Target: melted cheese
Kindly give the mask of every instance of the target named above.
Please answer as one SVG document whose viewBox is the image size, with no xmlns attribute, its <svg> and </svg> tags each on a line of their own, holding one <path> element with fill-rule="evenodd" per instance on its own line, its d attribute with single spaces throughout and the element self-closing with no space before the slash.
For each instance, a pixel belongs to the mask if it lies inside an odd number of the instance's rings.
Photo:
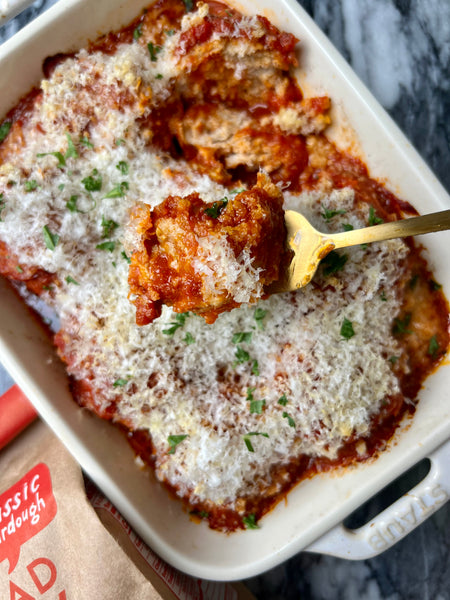
<svg viewBox="0 0 450 600">
<path fill-rule="evenodd" d="M 126 237 L 130 210 L 137 201 L 155 205 L 169 195 L 184 195 L 196 191 L 208 202 L 224 197 L 226 189 L 144 144 L 135 120 L 169 97 L 177 69 L 168 46 L 154 63 L 140 44 L 122 45 L 114 56 L 82 52 L 59 65 L 51 77 L 42 83 L 43 98 L 24 130 L 24 150 L 0 167 L 0 187 L 6 202 L 0 225 L 0 238 L 14 250 L 22 264 L 34 264 L 57 274 L 59 283 L 47 298 L 71 338 L 66 352 L 73 355 L 69 373 L 79 379 L 88 378 L 95 372 L 94 386 L 103 405 L 118 401 L 118 418 L 133 427 L 150 431 L 156 452 L 156 474 L 193 499 L 234 506 L 238 497 L 260 492 L 258 480 L 268 482 L 268 470 L 300 454 L 334 457 L 349 435 L 364 435 L 386 396 L 400 391 L 387 357 L 402 353 L 390 330 L 392 318 L 400 309 L 395 287 L 407 249 L 401 240 L 350 249 L 345 269 L 326 279 L 334 288 L 318 293 L 312 285 L 295 294 L 277 295 L 256 305 L 266 312 L 260 329 L 251 305 L 220 315 L 212 326 L 193 315 L 172 336 L 164 332 L 175 317 L 166 307 L 158 320 L 142 329 L 135 325 L 134 309 L 128 300 L 128 264 L 123 255 L 133 249 L 133 240 Z M 325 193 L 286 194 L 286 206 L 303 212 L 319 229 L 340 228 L 345 221 L 359 228 L 366 222 L 368 206 L 353 207 L 353 192 L 347 189 Z M 214 285 L 227 286 L 240 279 L 243 302 L 256 275 L 246 260 L 243 268 L 232 273 L 225 270 Z M 54 154 L 37 158 L 37 154 L 68 151 L 68 132 L 80 156 L 66 159 L 66 167 L 60 168 Z M 234 333 L 251 332 L 251 339 L 238 344 L 251 358 L 238 360 Z M 250 414 L 248 388 L 257 400 L 266 400 L 263 414 Z M 167 453 L 169 435 L 188 435 L 172 455 Z M 54 251 L 45 246 L 43 227 L 60 237 Z M 89 177 L 102 178 L 101 190 L 88 192 L 82 182 Z M 324 208 L 348 210 L 327 224 L 321 215 Z M 345 340 L 340 332 L 343 319 L 351 320 L 356 335 Z M 301 127 L 295 115 L 279 114 L 279 125 Z M 184 18 L 184 28 L 203 17 L 201 11 Z M 244 436 L 251 432 L 265 433 L 250 437 L 254 452 L 249 452 Z M 91 148 L 79 143 L 88 125 Z M 123 196 L 106 197 L 124 181 Z M 115 103 L 117 93 L 128 99 L 122 106 Z M 77 212 L 66 208 L 75 195 Z M 127 163 L 129 172 L 123 175 L 117 165 Z M 249 25 L 257 33 L 258 21 L 249 19 Z M 105 233 L 108 220 L 119 225 Z M 277 403 L 283 393 L 288 401 L 285 407 Z M 118 379 L 129 382 L 121 388 L 113 385 Z M 36 181 L 36 189 L 26 191 L 29 181 Z M 195 341 L 188 345 L 185 340 L 188 332 Z M 104 242 L 115 242 L 106 249 L 99 249 Z M 176 46 L 175 35 L 167 43 Z M 219 242 L 214 251 L 223 252 Z M 326 278 L 319 271 L 318 282 Z M 387 301 L 379 300 L 384 291 Z"/>
</svg>

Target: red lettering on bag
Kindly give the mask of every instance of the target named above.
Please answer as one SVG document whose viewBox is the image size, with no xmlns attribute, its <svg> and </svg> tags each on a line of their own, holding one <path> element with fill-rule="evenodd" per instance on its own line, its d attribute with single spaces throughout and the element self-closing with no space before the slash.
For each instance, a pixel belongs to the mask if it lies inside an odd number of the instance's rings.
<svg viewBox="0 0 450 600">
<path fill-rule="evenodd" d="M 51 560 L 42 557 L 35 560 L 26 567 L 36 587 L 40 594 L 43 594 L 53 586 L 56 580 L 57 570 L 54 564 Z M 37 567 L 43 567 L 41 566 L 48 567 L 43 570 L 41 569 L 36 570 Z M 47 581 L 44 584 L 43 579 L 44 577 L 48 577 Z"/>
<path fill-rule="evenodd" d="M 34 597 L 30 595 L 14 583 L 15 582 L 10 581 L 10 600 L 36 600 Z M 17 595 L 18 592 L 21 595 Z"/>
<path fill-rule="evenodd" d="M 40 463 L 33 468 L 20 480 L 2 494 L 0 496 L 0 562 L 8 558 L 9 563 L 8 575 L 12 572 L 16 566 L 19 558 L 21 545 L 33 537 L 48 525 L 53 519 L 57 512 L 57 506 L 53 493 L 50 472 L 46 464 Z"/>
</svg>

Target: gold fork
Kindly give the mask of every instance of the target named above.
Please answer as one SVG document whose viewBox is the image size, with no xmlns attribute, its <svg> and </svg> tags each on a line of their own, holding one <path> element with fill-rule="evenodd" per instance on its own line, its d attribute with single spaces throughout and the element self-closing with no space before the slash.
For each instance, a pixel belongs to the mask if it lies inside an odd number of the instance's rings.
<svg viewBox="0 0 450 600">
<path fill-rule="evenodd" d="M 276 293 L 296 290 L 308 284 L 316 271 L 321 260 L 333 250 L 341 248 L 380 241 L 417 235 L 450 229 L 450 210 L 380 224 L 364 228 L 336 233 L 322 233 L 316 230 L 303 215 L 295 211 L 289 210 L 284 213 L 287 230 L 287 242 L 289 247 L 294 253 L 293 258 L 283 277 L 279 281 L 275 282 L 267 289 L 267 293 Z"/>
</svg>

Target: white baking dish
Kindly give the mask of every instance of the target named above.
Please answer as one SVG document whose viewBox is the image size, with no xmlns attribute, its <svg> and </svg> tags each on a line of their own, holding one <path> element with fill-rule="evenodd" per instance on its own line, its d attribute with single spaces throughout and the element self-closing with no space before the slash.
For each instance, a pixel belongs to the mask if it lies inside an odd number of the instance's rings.
<svg viewBox="0 0 450 600">
<path fill-rule="evenodd" d="M 358 558 L 382 551 L 450 497 L 449 445 L 434 453 L 450 437 L 449 358 L 426 383 L 415 418 L 406 424 L 385 453 L 375 461 L 331 474 L 318 476 L 297 486 L 282 503 L 262 520 L 260 529 L 225 535 L 191 522 L 181 506 L 145 473 L 134 467 L 132 452 L 122 435 L 111 426 L 77 407 L 70 396 L 64 371 L 37 325 L 4 282 L 0 282 L 0 359 L 49 424 L 81 464 L 149 545 L 166 560 L 178 568 L 196 576 L 220 580 L 246 578 L 272 567 L 305 548 Z M 450 198 L 403 135 L 362 85 L 342 58 L 294 0 L 279 0 L 274 11 L 272 0 L 246 0 L 230 3 L 245 12 L 265 14 L 277 25 L 296 34 L 302 42 L 300 78 L 304 90 L 330 94 L 334 103 L 334 125 L 331 134 L 342 145 L 356 149 L 368 164 L 373 175 L 385 179 L 392 190 L 409 201 L 422 213 L 450 208 Z M 0 114 L 4 114 L 41 76 L 41 61 L 50 54 L 78 49 L 87 39 L 129 22 L 149 0 L 61 0 L 56 5 L 0 48 Z M 434 452 L 431 471 L 426 481 L 398 507 L 387 512 L 379 523 L 352 534 L 338 525 L 349 513 L 416 462 Z M 450 298 L 450 232 L 426 237 L 430 264 Z"/>
</svg>

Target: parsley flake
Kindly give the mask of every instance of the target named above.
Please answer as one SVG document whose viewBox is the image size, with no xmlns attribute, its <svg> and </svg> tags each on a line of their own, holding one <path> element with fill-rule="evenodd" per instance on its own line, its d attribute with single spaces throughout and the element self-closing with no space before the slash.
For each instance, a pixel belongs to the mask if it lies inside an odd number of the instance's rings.
<svg viewBox="0 0 450 600">
<path fill-rule="evenodd" d="M 26 192 L 30 192 L 36 190 L 38 186 L 38 184 L 36 180 L 29 180 L 24 182 L 24 188 Z"/>
<path fill-rule="evenodd" d="M 185 6 L 186 11 L 188 12 L 192 11 L 193 7 L 193 0 L 183 0 L 183 2 Z"/>
<path fill-rule="evenodd" d="M 169 435 L 168 437 L 168 441 L 170 448 L 168 452 L 168 454 L 174 454 L 177 446 L 188 437 L 188 434 L 182 434 L 180 435 Z"/>
<path fill-rule="evenodd" d="M 169 323 L 170 327 L 167 329 L 162 330 L 162 333 L 166 335 L 173 335 L 180 327 L 184 326 L 186 319 L 189 315 L 188 311 L 185 313 L 180 313 L 176 314 L 175 318 L 175 322 L 173 322 Z"/>
<path fill-rule="evenodd" d="M 122 138 L 118 138 L 115 142 L 116 146 L 120 146 L 125 144 L 125 140 Z"/>
<path fill-rule="evenodd" d="M 339 271 L 343 269 L 348 259 L 348 255 L 344 254 L 340 254 L 339 252 L 333 250 L 322 260 L 323 270 L 323 275 L 328 276 Z"/>
<path fill-rule="evenodd" d="M 278 400 L 278 404 L 280 404 L 282 406 L 286 406 L 288 402 L 288 400 L 285 394 L 283 394 Z"/>
<path fill-rule="evenodd" d="M 427 351 L 427 354 L 433 358 L 435 358 L 440 348 L 439 344 L 437 340 L 437 336 L 433 335 L 430 339 Z"/>
<path fill-rule="evenodd" d="M 396 335 L 407 334 L 411 334 L 413 330 L 407 329 L 411 321 L 412 315 L 411 313 L 406 313 L 403 319 L 397 318 L 394 319 L 394 324 L 392 330 L 393 334 Z"/>
<path fill-rule="evenodd" d="M 79 143 L 88 148 L 93 149 L 94 147 L 92 143 L 90 142 L 88 138 L 84 136 L 79 139 Z"/>
<path fill-rule="evenodd" d="M 124 258 L 128 264 L 131 264 L 131 260 L 127 255 L 125 251 L 122 251 L 121 254 L 122 258 Z"/>
<path fill-rule="evenodd" d="M 104 196 L 103 199 L 113 198 L 124 197 L 127 189 L 128 191 L 129 187 L 129 186 L 128 182 L 121 182 L 121 183 L 117 185 Z"/>
<path fill-rule="evenodd" d="M 156 62 L 158 53 L 161 52 L 162 48 L 160 46 L 156 46 L 151 42 L 150 41 L 147 45 L 150 56 L 150 58 L 152 62 Z"/>
<path fill-rule="evenodd" d="M 100 191 L 102 187 L 102 176 L 98 174 L 97 169 L 94 169 L 91 175 L 81 180 L 81 183 L 85 186 L 86 191 L 91 192 L 96 191 Z"/>
<path fill-rule="evenodd" d="M 254 318 L 256 322 L 257 326 L 260 330 L 264 330 L 264 326 L 263 321 L 267 313 L 267 311 L 261 308 L 256 308 L 254 312 Z"/>
<path fill-rule="evenodd" d="M 71 212 L 80 212 L 78 208 L 77 207 L 78 196 L 76 195 L 71 195 L 69 200 L 67 201 L 66 206 Z"/>
<path fill-rule="evenodd" d="M 442 289 L 442 285 L 431 279 L 430 281 L 429 279 L 429 284 L 432 291 L 437 291 L 441 289 Z"/>
<path fill-rule="evenodd" d="M 66 166 L 66 163 L 65 158 L 61 152 L 57 151 L 56 152 L 40 153 L 36 154 L 36 158 L 41 158 L 47 156 L 54 156 L 58 161 L 58 168 L 62 169 L 62 168 Z"/>
<path fill-rule="evenodd" d="M 344 223 L 342 226 L 345 232 L 346 231 L 350 231 L 354 230 L 354 228 L 352 224 L 348 223 Z"/>
<path fill-rule="evenodd" d="M 245 363 L 246 362 L 250 360 L 250 356 L 249 353 L 240 346 L 236 347 L 235 356 L 236 359 L 232 366 L 234 366 Z"/>
<path fill-rule="evenodd" d="M 369 209 L 369 213 L 368 222 L 369 226 L 372 226 L 383 223 L 384 221 L 381 217 L 377 216 L 375 210 L 373 206 L 372 205 Z"/>
<path fill-rule="evenodd" d="M 103 215 L 102 218 L 101 224 L 103 231 L 102 236 L 103 238 L 107 238 L 111 236 L 115 229 L 119 228 L 119 224 L 113 220 L 109 219 L 108 221 Z"/>
<path fill-rule="evenodd" d="M 346 318 L 344 318 L 340 331 L 341 336 L 345 338 L 345 339 L 349 339 L 355 335 L 355 334 L 352 322 Z"/>
<path fill-rule="evenodd" d="M 263 408 L 266 404 L 266 400 L 264 399 L 260 400 L 256 400 L 252 399 L 250 402 L 250 413 L 253 414 L 262 414 L 263 410 Z"/>
<path fill-rule="evenodd" d="M 268 438 L 269 438 L 269 434 L 262 432 L 249 432 L 243 436 L 244 442 L 247 448 L 250 452 L 254 452 L 255 451 L 250 439 L 250 437 L 255 436 L 262 436 Z"/>
<path fill-rule="evenodd" d="M 252 332 L 239 332 L 234 334 L 232 338 L 232 342 L 233 344 L 246 343 L 250 343 L 252 339 Z"/>
<path fill-rule="evenodd" d="M 23 273 L 23 270 L 21 266 L 19 265 L 16 266 L 16 271 L 19 273 Z"/>
<path fill-rule="evenodd" d="M 129 171 L 129 166 L 127 162 L 122 160 L 116 165 L 116 169 L 117 169 L 124 175 L 128 175 Z"/>
<path fill-rule="evenodd" d="M 4 121 L 0 127 L 0 143 L 4 141 L 4 140 L 8 134 L 12 126 L 12 122 L 10 121 Z"/>
<path fill-rule="evenodd" d="M 52 233 L 47 225 L 46 224 L 43 228 L 43 233 L 44 241 L 46 246 L 49 250 L 54 251 L 57 245 L 59 240 L 59 236 L 56 234 Z"/>
<path fill-rule="evenodd" d="M 256 517 L 254 513 L 252 513 L 242 518 L 242 521 L 246 529 L 258 529 L 261 527 L 257 524 L 256 519 Z"/>
<path fill-rule="evenodd" d="M 95 249 L 99 249 L 99 250 L 112 252 L 116 249 L 115 248 L 116 243 L 113 241 L 105 241 L 105 242 L 97 244 Z"/>
<path fill-rule="evenodd" d="M 392 355 L 388 360 L 392 363 L 390 364 L 395 364 L 399 359 L 401 357 L 394 355 Z"/>
<path fill-rule="evenodd" d="M 66 133 L 66 137 L 68 142 L 68 146 L 65 154 L 65 158 L 78 158 L 79 156 L 72 139 L 69 133 Z"/>
<path fill-rule="evenodd" d="M 321 216 L 326 220 L 324 221 L 328 222 L 335 216 L 342 215 L 348 212 L 344 209 L 336 210 L 332 210 L 325 208 L 322 204 L 322 208 L 324 212 L 321 213 Z"/>
<path fill-rule="evenodd" d="M 260 375 L 259 366 L 258 362 L 255 358 L 252 363 L 252 367 L 251 371 L 253 375 L 258 376 Z"/>
<path fill-rule="evenodd" d="M 139 23 L 137 27 L 134 29 L 133 34 L 133 38 L 134 40 L 138 40 L 142 35 L 142 23 Z"/>
<path fill-rule="evenodd" d="M 190 332 L 186 332 L 185 336 L 183 339 L 184 342 L 188 345 L 195 343 L 195 339 L 191 333 Z"/>
<path fill-rule="evenodd" d="M 113 383 L 113 387 L 121 387 L 125 386 L 128 382 L 129 380 L 125 378 L 119 378 Z"/>
<path fill-rule="evenodd" d="M 225 209 L 228 203 L 228 198 L 224 197 L 222 200 L 213 202 L 214 203 L 210 206 L 204 209 L 204 212 L 210 217 L 214 219 L 216 219 L 220 216 L 221 212 Z"/>
<path fill-rule="evenodd" d="M 69 275 L 65 279 L 67 283 L 71 283 L 76 285 L 80 285 L 74 278 Z"/>
<path fill-rule="evenodd" d="M 290 427 L 295 428 L 295 422 L 291 416 L 286 412 L 284 411 L 282 414 L 283 418 L 286 418 Z"/>
</svg>

